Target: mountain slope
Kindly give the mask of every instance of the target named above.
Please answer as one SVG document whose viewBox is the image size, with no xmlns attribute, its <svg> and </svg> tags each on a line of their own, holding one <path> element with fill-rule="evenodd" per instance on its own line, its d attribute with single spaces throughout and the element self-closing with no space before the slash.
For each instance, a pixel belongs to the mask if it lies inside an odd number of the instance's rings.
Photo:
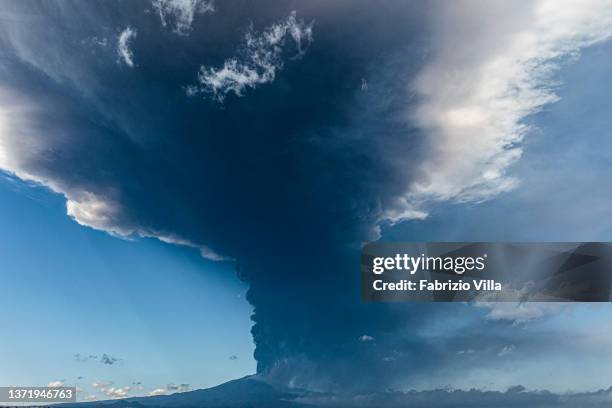
<svg viewBox="0 0 612 408">
<path fill-rule="evenodd" d="M 247 408 L 251 407 L 282 408 L 289 408 L 306 407 L 306 405 L 291 401 L 300 395 L 284 391 L 280 391 L 268 384 L 249 376 L 222 384 L 211 388 L 160 396 L 127 398 L 126 400 L 68 404 L 62 406 L 73 408 L 171 408 L 204 407 L 209 408 Z"/>
</svg>

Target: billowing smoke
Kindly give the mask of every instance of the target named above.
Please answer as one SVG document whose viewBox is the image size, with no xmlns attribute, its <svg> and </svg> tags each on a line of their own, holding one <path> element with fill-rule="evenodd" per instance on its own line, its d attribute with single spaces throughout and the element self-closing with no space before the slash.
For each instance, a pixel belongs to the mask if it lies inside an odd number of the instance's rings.
<svg viewBox="0 0 612 408">
<path fill-rule="evenodd" d="M 361 243 L 376 238 L 385 222 L 426 217 L 430 203 L 481 200 L 513 187 L 512 178 L 504 177 L 509 165 L 521 155 L 518 144 L 525 133 L 520 120 L 554 98 L 553 91 L 536 91 L 547 81 L 546 72 L 537 72 L 542 82 L 499 83 L 487 76 L 488 66 L 479 71 L 461 59 L 449 41 L 458 37 L 436 31 L 443 16 L 435 3 L 342 1 L 313 3 L 224 1 L 203 10 L 176 10 L 162 2 L 13 2 L 5 2 L 0 31 L 0 168 L 23 179 L 40 183 L 67 198 L 67 213 L 79 223 L 120 236 L 155 237 L 166 242 L 195 247 L 208 259 L 236 262 L 240 276 L 250 284 L 248 298 L 254 308 L 253 331 L 259 372 L 288 385 L 325 389 L 336 387 L 380 388 L 398 383 L 416 373 L 429 370 L 450 344 L 421 329 L 441 315 L 450 320 L 468 306 L 360 305 L 358 286 L 358 254 Z M 608 36 L 601 31 L 587 36 L 573 35 L 591 21 L 586 11 L 570 33 L 543 45 L 553 59 Z M 487 54 L 491 43 L 474 44 L 474 64 L 509 60 L 521 42 Z M 517 14 L 508 17 L 503 8 L 479 4 L 492 18 L 521 18 L 541 11 L 534 4 L 512 5 Z M 450 18 L 463 34 L 478 30 L 478 22 L 459 6 Z M 536 62 L 531 55 L 509 68 L 526 76 Z M 483 38 L 508 37 L 503 28 L 487 21 Z M 524 108 L 510 109 L 514 87 Z M 489 80 L 497 93 L 470 85 Z M 466 96 L 469 106 L 454 106 L 448 101 Z M 532 36 L 538 36 L 543 22 L 534 17 Z M 483 144 L 462 144 L 469 132 Z M 553 41 L 572 42 L 577 37 L 579 41 L 560 50 Z M 510 110 L 501 130 L 491 127 Z M 483 78 L 462 78 L 466 71 L 479 73 Z M 174 31 L 163 28 L 167 21 L 178 22 Z M 458 66 L 457 71 L 439 72 L 446 66 Z M 125 40 L 125 27 L 136 33 Z M 446 78 L 439 84 L 430 83 L 438 77 Z"/>
</svg>

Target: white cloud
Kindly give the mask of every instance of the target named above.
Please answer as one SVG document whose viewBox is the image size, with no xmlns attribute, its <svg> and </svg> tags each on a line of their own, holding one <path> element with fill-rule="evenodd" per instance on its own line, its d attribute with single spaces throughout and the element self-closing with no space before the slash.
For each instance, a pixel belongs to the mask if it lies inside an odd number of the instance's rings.
<svg viewBox="0 0 612 408">
<path fill-rule="evenodd" d="M 478 302 L 475 306 L 488 309 L 486 319 L 491 320 L 508 321 L 515 325 L 518 325 L 533 321 L 558 312 L 562 308 L 567 306 L 565 304 L 553 302 L 548 303 L 534 302 L 525 302 L 521 303 L 515 302 Z"/>
<path fill-rule="evenodd" d="M 362 342 L 371 342 L 375 340 L 372 336 L 364 334 L 365 335 L 360 336 L 359 339 Z"/>
<path fill-rule="evenodd" d="M 206 246 L 199 246 L 200 254 L 203 258 L 208 259 L 214 261 L 230 261 L 234 259 L 220 254 L 219 254 L 208 247 Z"/>
<path fill-rule="evenodd" d="M 296 20 L 296 13 L 292 12 L 285 20 L 267 27 L 262 33 L 255 33 L 251 27 L 245 36 L 245 43 L 242 58 L 231 58 L 226 60 L 221 68 L 201 67 L 198 74 L 198 84 L 187 87 L 186 91 L 189 96 L 202 92 L 211 93 L 221 102 L 228 93 L 232 92 L 241 97 L 245 88 L 254 88 L 259 85 L 271 82 L 275 79 L 276 72 L 282 68 L 284 63 L 282 55 L 289 39 L 292 41 L 297 51 L 297 57 L 302 56 L 312 41 L 312 24 Z"/>
<path fill-rule="evenodd" d="M 103 197 L 91 192 L 84 191 L 84 192 L 77 191 L 67 195 L 66 206 L 67 214 L 81 225 L 90 227 L 99 230 L 103 230 L 119 236 L 128 236 L 137 232 L 133 229 L 120 227 L 116 221 L 119 217 L 121 212 L 121 207 L 108 197 Z"/>
<path fill-rule="evenodd" d="M 360 89 L 363 91 L 367 91 L 368 89 L 368 83 L 366 79 L 364 78 L 362 78 L 361 81 Z"/>
<path fill-rule="evenodd" d="M 203 258 L 214 261 L 233 261 L 234 259 L 230 257 L 225 256 L 218 253 L 209 247 L 204 245 L 199 245 L 175 235 L 151 234 L 141 231 L 137 233 L 142 236 L 146 236 L 156 238 L 163 242 L 176 245 L 185 246 L 198 249 L 198 250 Z"/>
<path fill-rule="evenodd" d="M 64 382 L 62 381 L 50 381 L 47 386 L 50 387 L 62 387 L 64 386 Z"/>
<path fill-rule="evenodd" d="M 152 396 L 165 395 L 167 392 L 168 391 L 164 388 L 158 388 L 153 390 L 147 395 Z"/>
<path fill-rule="evenodd" d="M 504 346 L 498 353 L 497 355 L 500 357 L 506 356 L 512 354 L 516 349 L 517 348 L 513 345 L 507 345 L 509 346 Z"/>
<path fill-rule="evenodd" d="M 137 31 L 131 27 L 127 26 L 120 34 L 118 40 L 117 51 L 119 56 L 119 60 L 124 62 L 128 67 L 134 67 L 133 53 L 130 47 L 132 40 L 137 36 Z"/>
<path fill-rule="evenodd" d="M 114 398 L 124 398 L 128 396 L 131 390 L 131 387 L 127 386 L 123 387 L 121 387 L 115 388 L 116 387 L 102 388 L 101 390 L 107 397 Z"/>
<path fill-rule="evenodd" d="M 161 24 L 165 27 L 170 25 L 175 33 L 182 35 L 187 35 L 191 30 L 194 19 L 197 14 L 204 14 L 214 12 L 215 8 L 214 0 L 152 0 L 152 6 L 157 12 L 161 20 Z"/>
<path fill-rule="evenodd" d="M 563 60 L 576 55 L 581 49 L 602 41 L 612 36 L 612 0 L 556 0 L 481 2 L 468 0 L 441 4 L 434 14 L 433 29 L 433 60 L 414 81 L 412 91 L 418 95 L 419 105 L 410 115 L 410 120 L 426 133 L 428 146 L 425 160 L 419 166 L 416 179 L 410 180 L 405 193 L 383 217 L 394 222 L 409 219 L 422 219 L 430 205 L 436 202 L 479 202 L 516 187 L 520 181 L 508 174 L 508 167 L 522 156 L 521 142 L 530 129 L 524 122 L 525 118 L 558 99 L 553 79 Z"/>
<path fill-rule="evenodd" d="M 109 42 L 107 38 L 102 36 L 101 37 L 95 36 L 88 38 L 81 41 L 82 44 L 88 45 L 94 47 L 106 48 L 107 47 Z"/>
<path fill-rule="evenodd" d="M 102 389 L 110 387 L 113 383 L 112 381 L 95 381 L 92 383 L 92 387 L 98 389 Z"/>
<path fill-rule="evenodd" d="M 105 395 L 110 398 L 123 398 L 127 397 L 132 389 L 133 388 L 129 386 L 121 387 L 113 387 L 113 381 L 96 381 L 92 383 L 92 387 L 101 391 Z M 95 396 L 93 396 L 95 400 Z"/>
</svg>

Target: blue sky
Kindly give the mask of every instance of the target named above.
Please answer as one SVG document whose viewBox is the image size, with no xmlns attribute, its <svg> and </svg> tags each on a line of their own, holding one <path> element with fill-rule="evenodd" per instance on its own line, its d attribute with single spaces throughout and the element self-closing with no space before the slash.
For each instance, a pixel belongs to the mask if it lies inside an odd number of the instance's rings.
<svg viewBox="0 0 612 408">
<path fill-rule="evenodd" d="M 66 216 L 64 200 L 51 192 L 4 176 L 0 184 L 0 257 L 2 261 L 2 283 L 0 305 L 3 311 L 0 324 L 4 327 L 0 352 L 0 384 L 45 385 L 51 381 L 64 380 L 66 384 L 75 384 L 87 391 L 82 396 L 93 394 L 106 398 L 90 385 L 97 381 L 113 382 L 116 387 L 133 386 L 133 382 L 141 382 L 144 389 L 134 393 L 141 394 L 169 385 L 185 383 L 194 388 L 208 387 L 235 378 L 254 373 L 253 344 L 250 333 L 252 308 L 245 299 L 246 285 L 237 279 L 232 265 L 203 260 L 196 251 L 150 240 L 124 240 L 79 225 Z M 73 356 L 78 353 L 85 356 L 106 354 L 120 360 L 111 365 L 95 360 L 80 362 Z"/>
</svg>

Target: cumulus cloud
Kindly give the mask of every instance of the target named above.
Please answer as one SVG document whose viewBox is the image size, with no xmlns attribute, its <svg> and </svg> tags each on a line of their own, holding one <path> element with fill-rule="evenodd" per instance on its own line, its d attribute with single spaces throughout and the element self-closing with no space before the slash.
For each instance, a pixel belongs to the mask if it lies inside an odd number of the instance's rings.
<svg viewBox="0 0 612 408">
<path fill-rule="evenodd" d="M 154 396 L 163 395 L 167 394 L 167 390 L 164 388 L 158 388 L 149 392 L 148 396 Z"/>
<path fill-rule="evenodd" d="M 114 382 L 110 381 L 96 381 L 92 383 L 92 387 L 100 391 L 106 396 L 110 398 L 124 398 L 128 396 L 133 387 L 129 386 L 121 387 L 113 387 Z"/>
<path fill-rule="evenodd" d="M 62 387 L 64 386 L 64 382 L 60 380 L 55 380 L 57 381 L 53 381 L 49 382 L 47 386 L 50 387 Z"/>
<path fill-rule="evenodd" d="M 131 387 L 127 386 L 123 387 L 117 387 L 101 388 L 101 390 L 104 394 L 105 395 L 110 398 L 124 398 L 128 396 L 131 390 Z"/>
<path fill-rule="evenodd" d="M 196 15 L 210 13 L 214 12 L 215 8 L 214 0 L 153 0 L 152 5 L 161 19 L 162 27 L 171 26 L 173 31 L 180 35 L 188 35 L 192 28 L 192 24 Z"/>
<path fill-rule="evenodd" d="M 117 226 L 114 222 L 120 214 L 121 210 L 120 206 L 107 197 L 101 197 L 91 192 L 80 192 L 76 191 L 67 198 L 66 204 L 67 214 L 81 225 L 88 226 L 95 229 L 107 231 L 119 235 L 127 236 L 135 232 L 133 230 L 124 228 Z"/>
<path fill-rule="evenodd" d="M 272 82 L 276 76 L 276 72 L 284 67 L 283 52 L 290 39 L 295 47 L 297 53 L 294 58 L 301 57 L 312 41 L 312 29 L 313 23 L 306 23 L 302 20 L 297 20 L 295 10 L 284 20 L 265 28 L 263 32 L 257 34 L 252 27 L 247 31 L 244 39 L 245 43 L 240 57 L 227 59 L 221 68 L 201 66 L 198 75 L 198 84 L 187 87 L 187 95 L 194 95 L 198 93 L 211 93 L 218 101 L 223 101 L 226 95 L 231 92 L 238 96 L 242 96 L 245 88 L 254 88 L 262 84 Z"/>
<path fill-rule="evenodd" d="M 363 335 L 359 337 L 359 341 L 364 342 L 371 342 L 375 340 L 372 336 L 364 334 L 365 335 Z"/>
<path fill-rule="evenodd" d="M 520 181 L 508 174 L 508 168 L 522 156 L 521 142 L 530 129 L 525 119 L 556 100 L 554 76 L 564 60 L 575 55 L 583 48 L 605 40 L 612 35 L 612 8 L 609 0 L 571 1 L 539 0 L 518 4 L 508 1 L 485 3 L 466 1 L 444 4 L 436 10 L 434 21 L 433 60 L 414 81 L 412 87 L 419 100 L 418 106 L 409 115 L 412 122 L 426 133 L 428 150 L 418 168 L 418 177 L 410 180 L 406 191 L 386 213 L 385 217 L 394 222 L 406 219 L 421 219 L 433 203 L 445 201 L 460 202 L 479 202 L 515 188 Z"/>
<path fill-rule="evenodd" d="M 135 67 L 134 66 L 133 53 L 131 49 L 131 44 L 133 40 L 137 35 L 137 31 L 132 27 L 128 26 L 121 32 L 118 38 L 117 50 L 118 54 L 119 60 L 124 63 L 131 68 Z"/>
</svg>

